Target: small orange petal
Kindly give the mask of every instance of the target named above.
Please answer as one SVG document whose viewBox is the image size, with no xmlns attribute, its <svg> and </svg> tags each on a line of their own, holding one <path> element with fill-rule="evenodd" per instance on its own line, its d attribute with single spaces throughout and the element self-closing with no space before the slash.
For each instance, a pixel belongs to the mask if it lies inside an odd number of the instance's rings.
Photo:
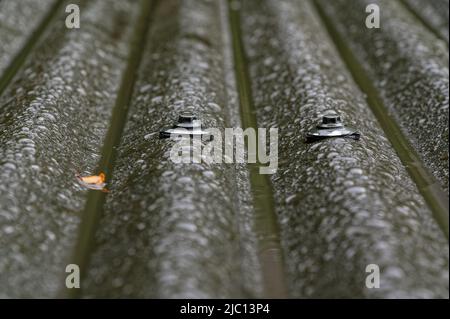
<svg viewBox="0 0 450 319">
<path fill-rule="evenodd" d="M 96 184 L 98 185 L 104 183 L 105 179 L 105 174 L 103 173 L 101 173 L 98 175 L 87 176 L 83 177 L 79 177 L 81 181 L 87 184 Z"/>
</svg>

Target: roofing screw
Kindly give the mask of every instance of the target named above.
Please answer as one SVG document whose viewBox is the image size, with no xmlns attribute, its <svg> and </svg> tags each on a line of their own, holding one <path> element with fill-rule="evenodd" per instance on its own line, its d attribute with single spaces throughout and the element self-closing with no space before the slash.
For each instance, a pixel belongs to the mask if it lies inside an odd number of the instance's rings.
<svg viewBox="0 0 450 319">
<path fill-rule="evenodd" d="M 323 139 L 327 138 L 338 137 L 342 137 L 351 138 L 357 140 L 360 138 L 360 133 L 354 129 L 343 125 L 340 115 L 334 111 L 327 111 L 322 117 L 321 123 L 317 125 L 315 130 L 308 132 L 306 136 L 307 142 L 312 142 Z"/>
<path fill-rule="evenodd" d="M 169 128 L 162 130 L 159 135 L 160 139 L 167 138 L 174 136 L 184 136 L 189 135 L 191 138 L 195 136 L 209 136 L 209 140 L 212 140 L 212 135 L 208 132 L 203 130 L 201 126 L 201 121 L 199 121 L 194 113 L 187 111 L 182 111 L 179 115 L 177 124 Z"/>
</svg>

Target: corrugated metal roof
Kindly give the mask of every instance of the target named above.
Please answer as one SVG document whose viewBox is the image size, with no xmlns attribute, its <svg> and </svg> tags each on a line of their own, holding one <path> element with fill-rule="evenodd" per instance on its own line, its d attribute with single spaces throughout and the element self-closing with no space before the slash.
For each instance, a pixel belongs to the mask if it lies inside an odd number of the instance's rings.
<svg viewBox="0 0 450 319">
<path fill-rule="evenodd" d="M 0 297 L 106 297 L 177 298 L 317 297 L 346 298 L 448 298 L 448 0 L 437 0 L 430 4 L 409 0 L 262 1 L 154 0 L 77 0 L 81 14 L 80 29 L 65 28 L 67 1 L 2 0 L 0 10 Z M 279 128 L 278 168 L 273 175 L 260 174 L 261 162 L 225 164 L 205 163 L 176 164 L 169 158 L 174 141 L 159 138 L 159 131 L 176 123 L 179 113 L 189 108 L 207 128 Z M 305 137 L 328 110 L 339 112 L 345 124 L 357 128 L 361 139 L 331 138 L 307 144 Z M 76 177 L 101 173 L 105 173 L 108 192 L 86 189 Z M 66 288 L 67 264 L 80 265 L 82 290 Z M 382 283 L 378 290 L 366 287 L 367 267 L 370 263 L 380 266 Z M 367 4 L 378 4 L 381 14 L 379 30 L 365 27 Z"/>
</svg>

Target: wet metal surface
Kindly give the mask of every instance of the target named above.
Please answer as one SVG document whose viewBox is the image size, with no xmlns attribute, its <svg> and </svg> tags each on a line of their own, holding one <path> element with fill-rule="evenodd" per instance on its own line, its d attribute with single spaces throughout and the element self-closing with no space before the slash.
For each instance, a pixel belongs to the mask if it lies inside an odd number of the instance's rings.
<svg viewBox="0 0 450 319">
<path fill-rule="evenodd" d="M 390 113 L 398 122 L 402 130 L 418 153 L 430 172 L 438 179 L 442 187 L 448 192 L 448 151 L 449 91 L 448 46 L 418 22 L 411 13 L 397 1 L 377 1 L 361 0 L 353 1 L 354 10 L 348 10 L 347 1 L 343 0 L 331 1 L 319 1 L 318 1 L 335 27 L 350 47 L 368 75 Z M 377 3 L 380 8 L 382 25 L 380 29 L 368 29 L 361 26 L 361 21 L 365 21 L 365 6 L 370 3 Z"/>
<path fill-rule="evenodd" d="M 248 175 L 251 188 L 254 210 L 253 214 L 255 223 L 254 231 L 258 241 L 258 257 L 260 261 L 264 292 L 263 296 L 269 298 L 285 298 L 287 294 L 286 282 L 277 218 L 275 214 L 273 194 L 269 176 L 259 173 L 263 165 L 257 160 L 256 163 L 247 165 L 248 171 Z M 236 79 L 239 96 L 239 107 L 242 126 L 243 129 L 257 129 L 256 115 L 251 94 L 251 87 L 246 66 L 246 62 L 244 48 L 242 41 L 242 33 L 239 13 L 236 9 L 237 2 L 233 1 L 229 1 L 229 18 L 231 33 Z M 249 147 L 252 142 L 248 140 L 247 144 Z"/>
<path fill-rule="evenodd" d="M 320 21 L 312 6 L 307 1 L 245 2 L 242 14 L 243 32 L 259 127 L 277 126 L 280 130 L 279 172 L 272 178 L 291 293 L 295 297 L 448 297 L 448 243 L 432 218 L 431 214 L 369 109 L 361 93 L 342 64 L 326 33 L 320 29 Z M 314 125 L 321 114 L 328 109 L 338 110 L 344 121 L 361 130 L 363 138 L 358 142 L 348 139 L 330 139 L 306 145 L 301 137 Z M 384 284 L 379 289 L 365 288 L 365 267 L 372 263 L 379 264 Z"/>
<path fill-rule="evenodd" d="M 0 297 L 81 297 L 198 298 L 283 297 L 416 298 L 449 297 L 449 260 L 448 221 L 448 0 L 262 0 L 258 1 L 214 0 L 94 0 L 60 1 L 0 0 Z M 272 175 L 260 175 L 261 163 L 241 164 L 173 163 L 169 154 L 178 141 L 159 137 L 163 128 L 185 127 L 194 132 L 192 118 L 178 118 L 186 110 L 197 116 L 202 128 L 279 128 L 278 170 Z M 365 29 L 365 5 L 376 2 L 381 8 L 381 29 Z M 69 30 L 65 26 L 65 4 L 80 4 L 82 28 Z M 66 264 L 81 266 L 81 289 L 65 289 Z M 381 284 L 379 290 L 365 287 L 368 264 L 380 266 Z M 313 131 L 325 138 L 309 143 L 304 138 Z M 359 140 L 343 137 L 343 131 L 361 136 Z M 331 109 L 339 114 L 340 118 L 327 114 Z M 196 146 L 185 147 L 189 155 Z"/>
<path fill-rule="evenodd" d="M 23 0 L 19 1 L 0 1 L 0 76 L 18 53 L 20 49 L 24 46 L 26 42 L 44 18 L 54 2 L 54 0 L 44 0 L 40 1 L 28 0 Z"/>
<path fill-rule="evenodd" d="M 434 0 L 430 1 L 418 0 L 403 0 L 404 3 L 430 28 L 435 32 L 449 44 L 449 0 Z"/>
<path fill-rule="evenodd" d="M 76 239 L 76 230 L 79 223 L 79 213 L 83 208 L 87 192 L 78 183 L 75 177 L 77 173 L 93 174 L 121 75 L 128 48 L 129 28 L 128 17 L 133 14 L 133 1 L 122 2 L 101 0 L 84 2 L 83 28 L 74 32 L 67 30 L 64 26 L 65 15 L 61 15 L 19 74 L 0 100 L 0 297 L 52 297 L 62 284 L 68 257 Z M 96 19 L 105 13 L 107 18 Z"/>
<path fill-rule="evenodd" d="M 202 123 L 209 127 L 224 128 L 228 122 L 226 92 L 224 82 L 222 27 L 219 19 L 218 1 L 162 1 L 157 4 L 132 101 L 129 116 L 121 144 L 118 148 L 117 163 L 105 209 L 96 238 L 96 245 L 87 282 L 86 296 L 165 297 L 175 298 L 240 297 L 255 295 L 257 286 L 249 286 L 246 273 L 243 268 L 241 247 L 246 245 L 240 236 L 237 184 L 237 174 L 233 166 L 220 166 L 205 163 L 191 164 L 174 164 L 169 157 L 170 149 L 173 144 L 170 140 L 160 140 L 158 136 L 160 128 L 176 121 L 176 114 L 190 107 L 202 118 Z"/>
</svg>

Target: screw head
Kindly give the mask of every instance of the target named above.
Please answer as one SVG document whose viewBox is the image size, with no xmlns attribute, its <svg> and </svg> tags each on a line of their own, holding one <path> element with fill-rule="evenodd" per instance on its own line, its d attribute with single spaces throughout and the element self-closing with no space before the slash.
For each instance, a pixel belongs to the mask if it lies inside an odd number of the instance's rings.
<svg viewBox="0 0 450 319">
<path fill-rule="evenodd" d="M 328 113 L 324 115 L 323 115 L 322 119 L 322 123 L 325 124 L 335 124 L 343 122 L 341 120 L 340 114 L 339 116 L 337 113 Z"/>
<path fill-rule="evenodd" d="M 337 112 L 333 111 L 327 111 L 322 117 L 322 123 L 317 127 L 322 128 L 335 128 L 342 127 L 343 125 L 340 115 Z"/>
<path fill-rule="evenodd" d="M 192 112 L 188 111 L 184 111 L 179 114 L 178 122 L 181 123 L 190 123 L 197 119 L 197 117 Z"/>
</svg>

